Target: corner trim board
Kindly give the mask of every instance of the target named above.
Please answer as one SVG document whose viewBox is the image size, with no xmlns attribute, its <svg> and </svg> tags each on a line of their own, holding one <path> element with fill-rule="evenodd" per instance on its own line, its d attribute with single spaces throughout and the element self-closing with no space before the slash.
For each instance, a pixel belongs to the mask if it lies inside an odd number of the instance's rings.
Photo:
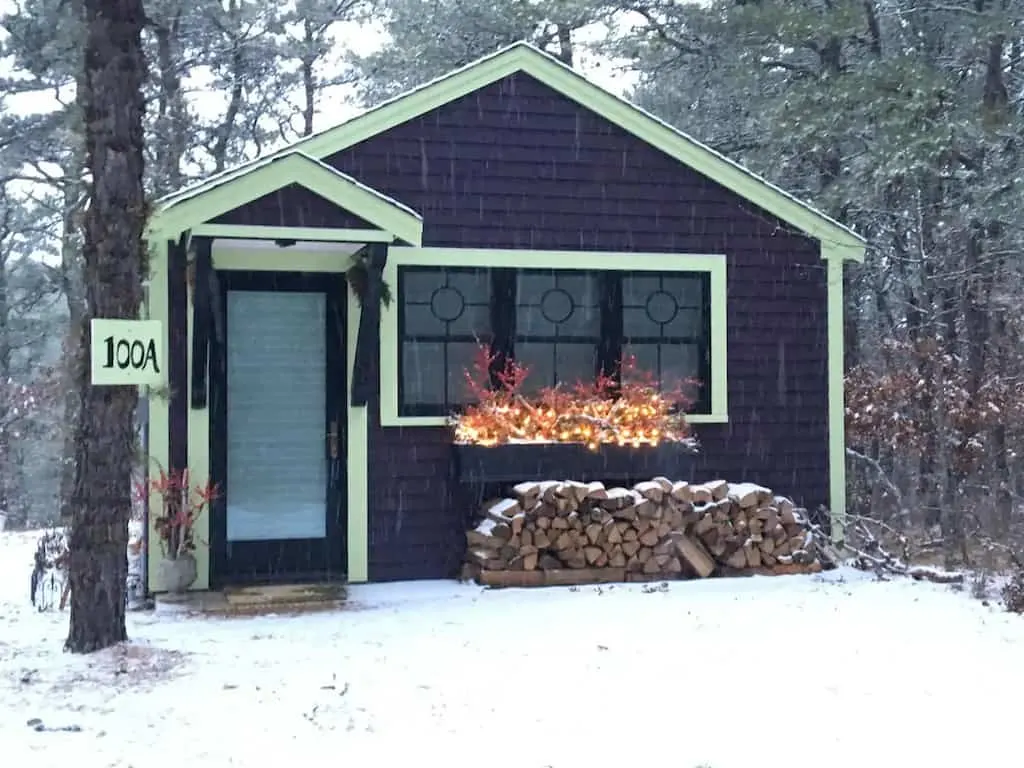
<svg viewBox="0 0 1024 768">
<path fill-rule="evenodd" d="M 155 233 L 149 240 L 150 271 L 149 278 L 150 282 L 147 305 L 150 319 L 160 321 L 162 325 L 163 349 L 169 349 L 168 305 L 168 248 L 171 243 L 166 233 Z M 147 450 L 149 459 L 146 470 L 149 477 L 159 467 L 166 467 L 169 460 L 169 445 L 170 423 L 167 371 L 165 366 L 164 386 L 157 388 L 150 387 L 148 393 L 148 431 Z M 151 593 L 160 589 L 158 570 L 158 538 L 152 524 L 160 510 L 160 501 L 152 494 L 148 501 L 146 539 L 146 582 L 147 592 Z"/>
<path fill-rule="evenodd" d="M 190 408 L 195 409 L 207 408 L 207 378 L 210 334 L 210 327 L 212 316 L 212 273 L 211 257 L 212 241 L 206 237 L 194 237 L 193 242 L 195 253 L 194 275 L 192 290 L 192 331 L 190 343 L 191 356 L 190 395 Z"/>
<path fill-rule="evenodd" d="M 827 348 L 828 422 L 829 507 L 832 538 L 836 543 L 844 541 L 847 522 L 845 417 L 844 300 L 843 272 L 844 260 L 837 254 L 828 252 L 829 246 L 822 242 L 823 256 L 827 263 Z"/>
<path fill-rule="evenodd" d="M 710 275 L 711 373 L 711 413 L 688 416 L 688 422 L 695 423 L 728 423 L 727 324 L 727 264 L 725 255 L 617 252 L 541 251 L 506 249 L 434 248 L 391 247 L 383 275 L 396 298 L 388 308 L 382 308 L 380 332 L 380 420 L 383 427 L 442 427 L 450 422 L 444 417 L 412 417 L 399 415 L 398 380 L 400 345 L 398 334 L 397 282 L 399 266 L 431 266 L 566 269 L 607 269 L 616 264 L 627 264 L 630 271 L 706 272 Z"/>
</svg>

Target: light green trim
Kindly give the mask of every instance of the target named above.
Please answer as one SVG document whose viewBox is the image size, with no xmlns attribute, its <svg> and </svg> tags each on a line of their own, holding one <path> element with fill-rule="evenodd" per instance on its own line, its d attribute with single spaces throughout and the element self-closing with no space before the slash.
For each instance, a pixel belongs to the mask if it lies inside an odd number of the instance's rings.
<svg viewBox="0 0 1024 768">
<path fill-rule="evenodd" d="M 194 329 L 192 308 L 194 299 L 192 289 L 188 287 L 187 316 L 187 374 L 185 378 L 188 402 L 187 459 L 191 484 L 203 486 L 210 480 L 210 454 L 209 449 L 210 425 L 208 408 L 193 411 L 192 404 L 193 400 L 191 383 L 193 367 L 195 362 L 192 356 L 192 345 Z M 197 591 L 208 590 L 210 586 L 211 565 L 210 558 L 210 514 L 204 514 L 196 521 L 195 530 L 198 541 L 205 544 L 196 547 L 197 579 L 190 588 Z M 207 375 L 207 396 L 209 392 L 209 379 Z"/>
<path fill-rule="evenodd" d="M 722 255 L 690 254 L 507 250 L 391 247 L 384 273 L 385 280 L 398 295 L 398 266 L 442 266 L 553 269 L 606 269 L 614 265 L 626 270 L 691 272 L 710 273 L 711 333 L 712 364 L 711 371 L 711 413 L 687 417 L 691 423 L 724 423 L 728 422 L 727 361 L 727 308 L 726 257 Z M 399 417 L 398 388 L 398 363 L 400 351 L 397 307 L 394 301 L 391 306 L 382 308 L 380 358 L 381 426 L 441 426 L 448 422 L 442 417 Z"/>
<path fill-rule="evenodd" d="M 843 259 L 862 260 L 865 242 L 849 229 L 647 112 L 593 83 L 552 56 L 526 43 L 516 43 L 438 79 L 381 104 L 339 125 L 294 143 L 277 154 L 300 151 L 322 159 L 373 137 L 502 79 L 518 71 L 522 71 L 712 180 L 726 187 L 792 226 L 833 247 L 828 252 Z M 248 174 L 257 162 L 239 167 L 163 199 L 164 206 L 172 206 L 209 185 Z"/>
<path fill-rule="evenodd" d="M 442 427 L 451 424 L 450 420 L 445 417 L 424 416 L 414 417 L 402 417 L 389 415 L 386 424 L 384 420 L 384 411 L 382 402 L 382 426 L 420 427 Z M 728 423 L 728 415 L 724 413 L 714 413 L 712 414 L 696 414 L 687 416 L 687 422 L 691 424 L 721 424 Z"/>
<path fill-rule="evenodd" d="M 295 247 L 277 250 L 259 249 L 246 250 L 243 245 L 229 248 L 216 248 L 212 255 L 214 269 L 227 270 L 320 272 L 344 272 L 350 267 L 350 254 L 323 251 L 301 251 Z"/>
<path fill-rule="evenodd" d="M 355 366 L 355 357 L 361 310 L 353 285 L 348 286 L 347 313 L 347 385 L 346 389 L 347 423 L 347 577 L 349 583 L 363 583 L 368 581 L 369 521 L 368 497 L 369 410 L 367 406 L 351 407 L 351 395 Z"/>
<path fill-rule="evenodd" d="M 368 416 L 366 407 L 355 408 L 347 406 L 347 542 L 348 577 L 350 582 L 365 582 L 368 575 Z M 209 409 L 193 410 L 190 401 L 188 433 L 189 465 L 194 481 L 205 482 L 209 476 Z M 264 250 L 247 250 L 242 246 L 228 250 L 218 249 L 213 253 L 213 266 L 220 270 L 253 270 L 276 271 L 284 268 L 280 261 L 268 261 L 263 258 Z M 289 253 L 288 268 L 298 271 L 315 272 L 344 272 L 348 267 L 347 258 L 320 251 L 305 251 L 295 247 L 284 250 Z M 350 395 L 355 343 L 360 315 L 359 305 L 350 290 L 347 305 L 347 379 L 346 392 Z M 200 547 L 197 559 L 199 576 L 192 590 L 208 589 L 210 576 L 208 547 Z M 153 424 L 149 447 L 152 454 L 155 434 L 163 438 L 164 460 L 166 464 L 168 428 L 166 405 L 161 426 Z M 196 529 L 204 541 L 209 542 L 209 520 L 203 517 Z M 191 353 L 191 311 L 189 314 L 188 368 L 191 373 L 193 363 Z M 150 578 L 152 585 L 156 569 L 150 560 Z M 166 275 L 163 276 L 163 295 L 166 307 Z"/>
<path fill-rule="evenodd" d="M 154 233 L 149 239 L 150 281 L 147 306 L 150 319 L 163 322 L 163 349 L 169 349 L 168 310 L 167 236 L 162 233 Z M 148 388 L 148 470 L 150 474 L 169 464 L 169 402 L 165 367 L 165 374 L 163 386 Z M 146 564 L 147 568 L 147 583 L 149 591 L 161 591 L 163 588 L 159 581 L 158 563 L 160 558 L 159 537 L 153 525 L 154 520 L 161 510 L 159 502 L 153 495 L 148 498 L 148 520 Z"/>
<path fill-rule="evenodd" d="M 834 254 L 822 253 L 827 262 L 827 347 L 829 470 L 830 510 L 833 540 L 839 542 L 844 540 L 847 521 L 846 492 L 845 400 L 844 393 L 844 310 L 843 259 Z"/>
<path fill-rule="evenodd" d="M 239 238 L 265 240 L 285 240 L 362 243 L 379 242 L 390 243 L 396 238 L 391 232 L 374 229 L 349 229 L 327 228 L 255 226 L 223 224 L 204 224 L 191 228 L 192 235 L 217 238 Z"/>
<path fill-rule="evenodd" d="M 163 206 L 154 214 L 150 229 L 168 232 L 182 231 L 292 184 L 298 184 L 349 212 L 404 241 L 416 245 L 422 242 L 422 217 L 407 207 L 365 186 L 351 177 L 296 151 L 261 162 L 243 175 L 219 178 L 171 206 Z"/>
</svg>

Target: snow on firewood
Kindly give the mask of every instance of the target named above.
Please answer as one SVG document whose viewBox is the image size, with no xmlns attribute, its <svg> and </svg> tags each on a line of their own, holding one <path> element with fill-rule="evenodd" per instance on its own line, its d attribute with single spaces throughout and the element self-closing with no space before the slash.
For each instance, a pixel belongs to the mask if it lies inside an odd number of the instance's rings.
<svg viewBox="0 0 1024 768">
<path fill-rule="evenodd" d="M 729 484 L 727 497 L 744 508 L 753 507 L 763 503 L 769 503 L 774 498 L 774 494 L 768 489 L 756 484 L 747 482 Z"/>
<path fill-rule="evenodd" d="M 515 499 L 504 498 L 495 500 L 493 504 L 487 508 L 487 514 L 493 518 L 500 520 L 504 519 L 511 520 L 517 513 L 521 512 L 521 508 L 519 504 Z"/>
<path fill-rule="evenodd" d="M 467 573 L 485 583 L 522 585 L 639 579 L 704 577 L 730 573 L 771 573 L 802 568 L 804 572 L 822 569 L 815 541 L 803 521 L 808 517 L 789 500 L 757 484 L 711 480 L 697 485 L 660 476 L 628 487 L 606 487 L 601 482 L 551 481 L 520 482 L 512 488 L 512 498 L 487 501 L 480 512 L 491 524 L 468 533 Z"/>
</svg>

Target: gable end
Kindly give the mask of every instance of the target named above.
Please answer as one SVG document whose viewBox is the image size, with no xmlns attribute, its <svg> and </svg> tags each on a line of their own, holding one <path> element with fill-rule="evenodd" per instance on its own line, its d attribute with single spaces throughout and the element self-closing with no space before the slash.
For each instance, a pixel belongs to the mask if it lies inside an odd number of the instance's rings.
<svg viewBox="0 0 1024 768">
<path fill-rule="evenodd" d="M 308 189 L 299 183 L 292 183 L 264 195 L 244 205 L 226 212 L 210 220 L 210 224 L 311 228 L 375 229 L 374 225 L 348 211 L 341 209 L 334 203 Z"/>
</svg>

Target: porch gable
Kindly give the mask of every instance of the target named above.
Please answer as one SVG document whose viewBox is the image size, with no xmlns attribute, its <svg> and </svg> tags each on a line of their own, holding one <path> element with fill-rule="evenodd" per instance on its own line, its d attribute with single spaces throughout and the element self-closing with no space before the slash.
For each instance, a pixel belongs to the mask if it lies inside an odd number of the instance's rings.
<svg viewBox="0 0 1024 768">
<path fill-rule="evenodd" d="M 399 240 L 410 245 L 419 245 L 422 240 L 423 219 L 419 214 L 401 203 L 361 183 L 354 178 L 300 152 L 294 151 L 284 155 L 272 157 L 253 167 L 243 176 L 227 177 L 167 203 L 156 211 L 149 227 L 149 231 L 174 234 L 190 229 L 194 235 L 275 239 L 280 236 L 298 239 L 296 228 L 302 237 L 313 234 L 309 239 L 358 242 Z M 320 227 L 264 226 L 246 222 L 236 223 L 227 214 L 295 184 L 348 214 L 338 219 L 340 227 L 327 229 L 327 235 L 315 236 Z M 370 226 L 347 226 L 356 223 Z"/>
</svg>

